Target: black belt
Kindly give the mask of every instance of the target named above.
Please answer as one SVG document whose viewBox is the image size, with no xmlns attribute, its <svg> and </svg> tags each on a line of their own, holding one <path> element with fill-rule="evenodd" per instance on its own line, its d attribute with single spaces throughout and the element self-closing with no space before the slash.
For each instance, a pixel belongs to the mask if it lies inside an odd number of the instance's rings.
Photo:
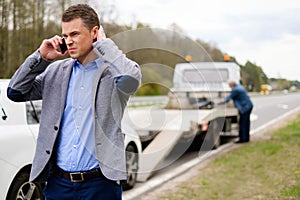
<svg viewBox="0 0 300 200">
<path fill-rule="evenodd" d="M 93 170 L 80 172 L 67 172 L 63 170 L 58 167 L 56 167 L 56 175 L 58 175 L 60 177 L 70 180 L 72 182 L 82 182 L 90 180 L 95 178 L 104 177 L 104 176 L 99 168 Z"/>
</svg>

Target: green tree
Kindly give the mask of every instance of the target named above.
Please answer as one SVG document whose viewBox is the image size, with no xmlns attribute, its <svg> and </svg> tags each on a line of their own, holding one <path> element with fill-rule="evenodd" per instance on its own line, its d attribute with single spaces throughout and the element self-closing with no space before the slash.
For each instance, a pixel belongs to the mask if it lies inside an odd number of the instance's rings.
<svg viewBox="0 0 300 200">
<path fill-rule="evenodd" d="M 261 67 L 256 65 L 257 64 L 252 63 L 249 61 L 244 65 L 246 66 L 241 66 L 241 70 L 242 80 L 243 85 L 247 88 L 254 91 L 259 92 L 261 84 L 269 84 L 269 82 L 268 78 L 264 72 L 263 71 Z"/>
<path fill-rule="evenodd" d="M 10 10 L 9 5 L 9 1 L 7 0 L 0 0 L 0 15 L 1 13 L 0 20 L 0 77 L 5 77 L 9 56 L 8 48 L 7 48 L 9 44 L 9 19 L 10 15 L 9 10 Z"/>
</svg>

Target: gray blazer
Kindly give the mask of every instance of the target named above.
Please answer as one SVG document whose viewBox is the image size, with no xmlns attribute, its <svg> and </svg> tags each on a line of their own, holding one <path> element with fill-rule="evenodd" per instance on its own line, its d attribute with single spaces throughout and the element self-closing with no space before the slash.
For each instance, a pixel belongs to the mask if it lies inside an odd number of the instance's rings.
<svg viewBox="0 0 300 200">
<path fill-rule="evenodd" d="M 136 91 L 141 81 L 141 72 L 138 64 L 130 60 L 122 53 L 111 39 L 106 39 L 102 41 L 94 43 L 94 48 L 96 52 L 104 61 L 99 68 L 93 82 L 93 113 L 96 154 L 103 174 L 109 179 L 114 180 L 126 180 L 126 167 L 124 145 L 124 135 L 121 131 L 121 122 L 124 110 L 130 95 Z M 43 99 L 40 128 L 30 177 L 30 181 L 46 181 L 53 168 L 56 163 L 55 158 L 55 142 L 60 129 L 60 125 L 64 109 L 68 85 L 74 59 L 70 58 L 51 63 L 42 58 L 39 52 L 37 51 L 28 57 L 16 72 L 11 79 L 7 92 L 9 98 L 14 101 L 22 101 Z"/>
</svg>

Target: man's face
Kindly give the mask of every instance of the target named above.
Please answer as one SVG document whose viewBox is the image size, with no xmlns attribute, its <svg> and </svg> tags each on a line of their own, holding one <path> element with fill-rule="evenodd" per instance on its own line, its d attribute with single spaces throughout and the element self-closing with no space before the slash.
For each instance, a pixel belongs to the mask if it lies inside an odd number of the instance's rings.
<svg viewBox="0 0 300 200">
<path fill-rule="evenodd" d="M 79 62 L 83 63 L 87 56 L 93 48 L 92 43 L 93 45 L 93 41 L 97 38 L 97 33 L 98 27 L 96 26 L 91 30 L 90 30 L 85 26 L 84 25 L 81 18 L 76 18 L 69 22 L 62 22 L 62 34 L 65 39 L 66 43 L 68 47 L 69 54 L 72 58 L 77 59 L 78 59 Z"/>
</svg>

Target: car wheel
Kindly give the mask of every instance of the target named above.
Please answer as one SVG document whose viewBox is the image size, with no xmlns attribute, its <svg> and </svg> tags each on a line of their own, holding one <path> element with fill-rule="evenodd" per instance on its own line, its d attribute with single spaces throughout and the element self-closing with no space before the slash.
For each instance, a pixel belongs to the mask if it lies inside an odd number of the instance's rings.
<svg viewBox="0 0 300 200">
<path fill-rule="evenodd" d="M 41 185 L 30 182 L 29 181 L 29 172 L 22 172 L 16 177 L 12 184 L 10 188 L 9 193 L 7 197 L 7 200 L 44 200 L 44 198 Z"/>
<path fill-rule="evenodd" d="M 122 183 L 123 190 L 128 190 L 134 187 L 135 184 L 137 179 L 138 163 L 138 154 L 136 153 L 136 149 L 133 145 L 129 144 L 126 149 L 126 161 L 127 177 L 127 181 L 126 183 Z"/>
</svg>

